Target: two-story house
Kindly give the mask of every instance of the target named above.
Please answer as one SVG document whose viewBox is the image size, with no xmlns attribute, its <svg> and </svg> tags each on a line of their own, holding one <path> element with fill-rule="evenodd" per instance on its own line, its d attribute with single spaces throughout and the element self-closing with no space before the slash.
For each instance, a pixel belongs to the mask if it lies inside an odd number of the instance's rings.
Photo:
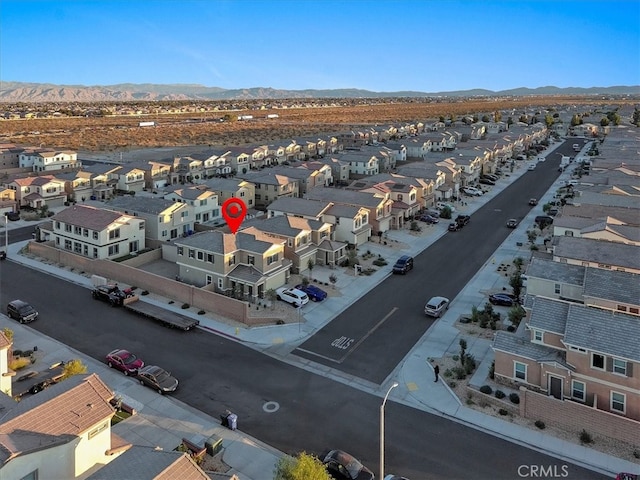
<svg viewBox="0 0 640 480">
<path fill-rule="evenodd" d="M 349 164 L 349 169 L 350 177 L 357 178 L 374 175 L 380 173 L 378 156 L 363 152 L 354 152 L 350 151 L 343 154 L 340 159 Z"/>
<path fill-rule="evenodd" d="M 640 247 L 635 245 L 629 245 L 621 243 L 567 236 L 553 237 L 551 249 L 554 261 L 564 262 L 571 264 L 626 271 L 634 273 L 640 273 Z"/>
<path fill-rule="evenodd" d="M 125 192 L 141 192 L 145 187 L 145 171 L 133 165 L 125 165 L 113 174 L 118 177 L 115 187 L 118 190 Z"/>
<path fill-rule="evenodd" d="M 83 167 L 83 171 L 91 173 L 92 196 L 94 200 L 107 200 L 113 197 L 118 181 L 118 172 L 123 168 L 118 165 L 96 163 L 96 164 Z"/>
<path fill-rule="evenodd" d="M 531 389 L 559 400 L 569 400 L 581 403 L 591 408 L 627 417 L 636 421 L 640 420 L 640 345 L 637 340 L 640 335 L 640 323 L 637 316 L 539 296 L 533 299 L 527 324 L 529 334 L 524 337 L 501 331 L 497 333 L 493 345 L 495 356 L 495 379 Z"/>
<path fill-rule="evenodd" d="M 255 208 L 255 185 L 251 182 L 235 178 L 213 178 L 207 180 L 204 184 L 207 188 L 215 192 L 218 196 L 218 202 L 221 206 L 226 201 L 232 198 L 239 198 L 245 203 L 248 209 Z"/>
<path fill-rule="evenodd" d="M 390 229 L 391 222 L 393 201 L 388 193 L 381 192 L 375 193 L 336 189 L 330 188 L 318 188 L 309 192 L 306 197 L 313 200 L 327 201 L 337 205 L 349 205 L 364 208 L 367 212 L 368 221 L 371 226 L 374 233 L 381 235 Z"/>
<path fill-rule="evenodd" d="M 15 191 L 16 200 L 20 206 L 27 206 L 36 209 L 38 209 L 46 205 L 50 208 L 62 206 L 67 201 L 68 197 L 65 191 L 65 182 L 52 175 L 44 175 L 44 176 L 20 178 L 15 178 L 6 182 L 5 185 L 9 188 Z"/>
<path fill-rule="evenodd" d="M 79 168 L 83 165 L 77 158 L 77 152 L 68 150 L 57 151 L 53 150 L 44 150 L 39 149 L 35 150 L 27 150 L 19 155 L 19 166 L 22 168 L 30 168 L 34 172 L 50 172 L 68 169 L 75 169 Z"/>
<path fill-rule="evenodd" d="M 146 243 L 153 248 L 158 246 L 162 243 L 192 234 L 194 230 L 195 217 L 194 208 L 188 204 L 155 197 L 135 197 L 124 195 L 115 198 L 105 203 L 106 208 L 143 219 L 145 223 L 145 233 Z"/>
<path fill-rule="evenodd" d="M 198 286 L 212 285 L 218 293 L 233 293 L 237 296 L 243 295 L 249 298 L 263 298 L 266 291 L 282 286 L 289 278 L 291 263 L 284 255 L 285 241 L 258 232 L 246 233 L 240 231 L 234 234 L 211 230 L 198 233 L 188 237 L 178 239 L 175 243 L 177 250 L 177 263 L 179 270 L 179 277 L 188 283 Z"/>
<path fill-rule="evenodd" d="M 236 174 L 237 177 L 252 183 L 255 189 L 255 207 L 259 209 L 265 209 L 273 201 L 283 197 L 295 197 L 299 196 L 300 187 L 298 179 L 289 177 L 285 175 L 263 170 L 261 171 L 251 172 L 244 174 Z"/>
<path fill-rule="evenodd" d="M 264 219 L 246 222 L 247 227 L 241 230 L 246 233 L 262 232 L 271 237 L 285 240 L 285 257 L 292 261 L 292 273 L 302 273 L 308 271 L 310 262 L 314 265 L 337 265 L 346 255 L 346 244 L 334 241 L 332 233 L 332 225 L 326 222 L 291 216 L 279 215 Z"/>
<path fill-rule="evenodd" d="M 194 215 L 194 223 L 219 222 L 222 217 L 217 194 L 203 185 L 198 186 L 180 187 L 171 190 L 164 194 L 165 199 L 187 204 L 193 207 Z"/>
<path fill-rule="evenodd" d="M 78 170 L 76 171 L 70 171 L 62 173 L 58 173 L 55 177 L 59 180 L 64 181 L 64 188 L 70 201 L 84 201 L 90 199 L 93 193 L 91 182 L 91 173 L 86 171 Z"/>
<path fill-rule="evenodd" d="M 146 248 L 145 235 L 145 220 L 115 211 L 77 204 L 69 207 L 51 217 L 51 230 L 48 234 L 48 238 L 53 241 L 54 246 L 86 257 L 100 259 L 114 259 Z M 41 230 L 46 229 L 42 225 Z"/>
</svg>

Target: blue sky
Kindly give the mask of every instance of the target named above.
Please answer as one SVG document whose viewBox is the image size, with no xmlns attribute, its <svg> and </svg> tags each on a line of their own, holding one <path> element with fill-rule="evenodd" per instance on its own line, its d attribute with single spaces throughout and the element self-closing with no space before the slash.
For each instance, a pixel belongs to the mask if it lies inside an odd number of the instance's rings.
<svg viewBox="0 0 640 480">
<path fill-rule="evenodd" d="M 640 1 L 636 0 L 537 0 L 457 0 L 127 0 L 59 1 L 1 0 L 0 5 L 0 80 L 73 85 L 111 85 L 119 83 L 196 84 L 227 89 L 261 87 L 281 89 L 320 89 L 353 88 L 387 92 L 407 90 L 435 92 L 483 88 L 495 91 L 521 87 L 595 87 L 640 85 Z"/>
</svg>

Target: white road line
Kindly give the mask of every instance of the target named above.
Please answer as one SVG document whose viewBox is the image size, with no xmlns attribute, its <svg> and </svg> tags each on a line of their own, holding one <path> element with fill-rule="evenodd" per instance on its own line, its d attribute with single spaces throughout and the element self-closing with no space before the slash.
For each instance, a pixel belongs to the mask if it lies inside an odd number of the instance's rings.
<svg viewBox="0 0 640 480">
<path fill-rule="evenodd" d="M 353 346 L 343 357 L 339 359 L 337 363 L 341 363 L 354 351 L 372 334 L 390 317 L 400 308 L 395 307 L 383 318 L 363 337 L 357 342 Z"/>
</svg>

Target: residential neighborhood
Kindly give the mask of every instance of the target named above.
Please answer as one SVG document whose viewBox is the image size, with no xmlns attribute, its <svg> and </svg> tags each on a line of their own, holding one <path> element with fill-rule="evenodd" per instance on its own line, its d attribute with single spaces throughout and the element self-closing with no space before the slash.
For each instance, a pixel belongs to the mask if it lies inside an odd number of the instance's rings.
<svg viewBox="0 0 640 480">
<path fill-rule="evenodd" d="M 508 112 L 485 121 L 470 117 L 457 120 L 433 119 L 348 132 L 328 133 L 326 137 L 285 139 L 272 145 L 234 145 L 166 158 L 111 163 L 83 157 L 76 152 L 10 144 L 1 145 L 0 210 L 7 230 L 13 221 L 33 221 L 38 227 L 23 251 L 34 258 L 163 296 L 204 313 L 214 312 L 240 328 L 262 327 L 277 329 L 292 319 L 270 315 L 266 307 L 281 298 L 276 292 L 324 274 L 365 283 L 367 279 L 351 260 L 401 238 L 408 251 L 427 233 L 438 228 L 447 236 L 447 219 L 455 223 L 456 211 L 474 202 L 478 206 L 515 180 L 528 174 L 528 164 L 550 162 L 555 147 L 575 139 L 581 146 L 566 169 L 558 168 L 563 184 L 555 183 L 541 211 L 551 222 L 544 225 L 536 221 L 518 228 L 524 267 L 512 306 L 522 306 L 522 322 L 493 332 L 487 348 L 493 376 L 487 380 L 519 396 L 518 416 L 573 431 L 577 424 L 623 444 L 640 446 L 640 162 L 637 128 L 629 122 L 633 111 L 610 106 L 621 118 L 619 124 L 605 128 L 590 122 L 572 125 L 573 111 L 540 112 L 541 106 L 522 114 L 521 120 L 548 117 L 550 122 L 502 121 Z M 156 449 L 123 440 L 111 431 L 111 421 L 118 408 L 116 395 L 98 374 L 77 375 L 17 402 L 11 393 L 17 373 L 10 368 L 14 341 L 0 330 L 0 426 L 0 478 L 121 478 L 141 465 L 155 465 L 160 473 L 139 478 L 216 478 L 200 467 L 191 453 Z M 222 204 L 229 199 L 243 200 L 248 212 L 239 230 L 233 234 L 223 219 Z M 430 230 L 421 215 L 433 214 L 443 223 Z M 152 263 L 171 273 L 157 279 L 149 267 Z M 306 306 L 295 310 L 300 325 Z M 476 197 L 464 192 L 470 187 L 482 193 Z"/>
</svg>

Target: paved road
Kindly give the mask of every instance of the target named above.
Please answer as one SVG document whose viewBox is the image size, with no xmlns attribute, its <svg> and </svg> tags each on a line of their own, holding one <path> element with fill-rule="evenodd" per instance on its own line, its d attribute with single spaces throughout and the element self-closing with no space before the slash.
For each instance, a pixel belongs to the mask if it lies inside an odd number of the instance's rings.
<svg viewBox="0 0 640 480">
<path fill-rule="evenodd" d="M 271 358 L 233 341 L 200 331 L 182 332 L 164 328 L 150 320 L 93 300 L 87 289 L 18 265 L 10 261 L 0 263 L 0 302 L 3 306 L 11 299 L 22 298 L 33 303 L 42 315 L 31 327 L 101 361 L 111 348 L 127 348 L 133 350 L 150 364 L 159 364 L 168 368 L 182 381 L 175 397 L 214 417 L 228 407 L 239 413 L 241 430 L 283 451 L 291 453 L 302 450 L 317 453 L 328 447 L 342 448 L 358 456 L 368 465 L 376 466 L 378 457 L 378 417 L 380 398 L 369 393 Z M 464 478 L 472 471 L 477 478 L 516 479 L 519 465 L 564 466 L 561 461 L 439 417 L 390 401 L 386 408 L 387 471 L 405 475 L 410 478 Z M 604 477 L 569 464 L 569 479 L 599 479 Z M 265 402 L 278 402 L 280 408 L 272 414 L 264 410 Z"/>
<path fill-rule="evenodd" d="M 424 305 L 429 298 L 436 295 L 454 299 L 482 266 L 486 263 L 511 232 L 505 225 L 509 218 L 523 219 L 532 208 L 528 204 L 529 198 L 541 198 L 559 176 L 558 170 L 562 150 L 571 146 L 563 145 L 553 152 L 545 162 L 540 162 L 535 170 L 528 171 L 472 215 L 470 223 L 458 232 L 448 232 L 426 250 L 416 257 L 414 270 L 403 276 L 391 276 L 294 350 L 294 354 L 378 384 L 383 382 L 434 322 L 423 314 Z M 542 204 L 536 207 L 542 215 Z"/>
</svg>

